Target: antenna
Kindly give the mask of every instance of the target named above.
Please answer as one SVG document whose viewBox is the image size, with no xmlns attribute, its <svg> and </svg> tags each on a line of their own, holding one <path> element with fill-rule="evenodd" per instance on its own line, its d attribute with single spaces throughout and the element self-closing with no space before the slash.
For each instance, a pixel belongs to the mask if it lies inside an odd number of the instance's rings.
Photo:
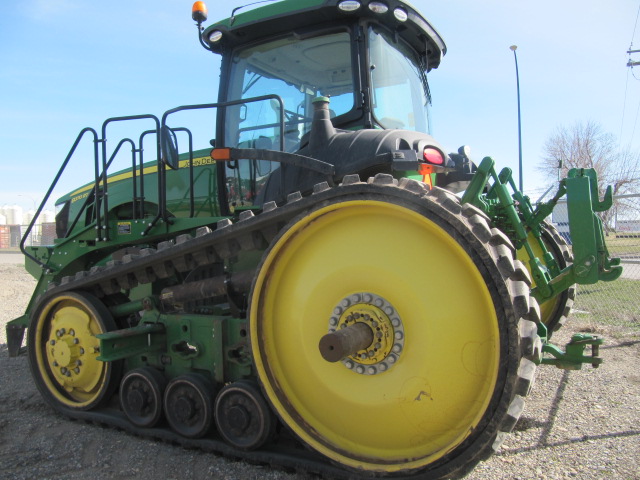
<svg viewBox="0 0 640 480">
<path fill-rule="evenodd" d="M 517 55 L 516 53 L 517 47 L 515 44 L 510 47 L 514 54 L 516 72 L 517 92 L 518 116 L 518 132 L 519 154 L 519 188 L 520 192 L 523 192 L 523 178 L 522 155 L 522 149 L 521 126 L 521 107 L 520 96 L 519 77 Z"/>
<path fill-rule="evenodd" d="M 230 19 L 230 23 L 232 26 L 235 21 L 235 16 L 236 12 L 247 7 L 252 6 L 258 4 L 272 2 L 277 0 L 260 0 L 254 2 L 243 5 L 240 6 L 233 9 L 231 15 Z"/>
</svg>

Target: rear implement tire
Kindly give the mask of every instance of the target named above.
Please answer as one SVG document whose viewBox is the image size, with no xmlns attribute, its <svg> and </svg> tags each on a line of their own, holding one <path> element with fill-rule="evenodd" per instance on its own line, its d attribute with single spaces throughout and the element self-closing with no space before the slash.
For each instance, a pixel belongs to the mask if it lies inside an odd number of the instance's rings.
<svg viewBox="0 0 640 480">
<path fill-rule="evenodd" d="M 36 384 L 43 396 L 56 409 L 89 410 L 107 402 L 118 385 L 121 370 L 121 362 L 103 362 L 96 359 L 99 355 L 99 341 L 95 335 L 117 329 L 116 324 L 107 308 L 93 295 L 83 292 L 66 292 L 45 300 L 35 311 L 29 330 L 28 347 L 31 371 Z"/>
<path fill-rule="evenodd" d="M 576 294 L 577 285 L 573 285 L 555 297 L 541 304 L 540 305 L 540 315 L 542 321 L 548 329 L 548 338 L 551 337 L 552 332 L 559 330 L 567 320 L 574 302 Z M 573 257 L 569 245 L 552 224 L 544 222 L 541 229 L 542 239 L 547 249 L 553 256 L 560 270 L 564 269 L 573 262 Z M 535 254 L 542 260 L 542 252 L 537 242 L 532 235 L 529 235 L 529 242 L 532 247 Z M 517 253 L 517 258 L 523 262 L 529 269 L 529 259 L 525 249 L 521 248 Z M 532 288 L 535 287 L 535 281 L 533 281 Z"/>
<path fill-rule="evenodd" d="M 520 334 L 523 317 L 537 309 L 529 295 L 530 280 L 523 264 L 513 260 L 513 247 L 500 231 L 490 228 L 486 217 L 471 205 L 461 206 L 456 196 L 437 188 L 428 193 L 422 184 L 405 180 L 395 187 L 388 176 L 378 177 L 370 184 L 342 186 L 339 193 L 288 224 L 266 252 L 253 287 L 250 306 L 250 330 L 253 358 L 265 394 L 280 418 L 305 443 L 344 468 L 366 475 L 419 475 L 423 478 L 450 478 L 462 476 L 497 449 L 518 418 L 524 403 L 520 394 L 528 393 L 535 365 L 523 357 Z M 325 334 L 354 323 L 367 322 L 377 340 L 370 347 L 333 364 L 323 358 L 317 344 Z"/>
</svg>

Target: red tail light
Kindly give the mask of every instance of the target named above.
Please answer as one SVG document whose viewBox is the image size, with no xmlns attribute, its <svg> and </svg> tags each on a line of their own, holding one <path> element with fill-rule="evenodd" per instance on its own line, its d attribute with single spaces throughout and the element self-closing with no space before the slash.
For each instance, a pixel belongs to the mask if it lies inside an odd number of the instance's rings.
<svg viewBox="0 0 640 480">
<path fill-rule="evenodd" d="M 441 152 L 435 149 L 430 147 L 425 147 L 423 153 L 423 157 L 425 161 L 431 164 L 436 165 L 444 165 L 444 158 Z"/>
</svg>

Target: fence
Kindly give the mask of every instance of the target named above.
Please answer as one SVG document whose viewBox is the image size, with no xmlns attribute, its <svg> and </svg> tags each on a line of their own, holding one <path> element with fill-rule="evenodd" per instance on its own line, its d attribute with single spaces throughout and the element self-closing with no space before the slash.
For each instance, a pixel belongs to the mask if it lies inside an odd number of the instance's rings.
<svg viewBox="0 0 640 480">
<path fill-rule="evenodd" d="M 56 228 L 55 223 L 43 223 L 35 225 L 26 240 L 25 245 L 29 246 L 52 245 L 56 235 Z M 18 248 L 25 232 L 27 231 L 28 225 L 0 225 L 0 249 L 14 249 Z"/>
<path fill-rule="evenodd" d="M 574 304 L 572 316 L 593 322 L 594 327 L 600 324 L 640 328 L 640 194 L 614 196 L 614 206 L 602 217 L 606 238 L 605 238 L 610 257 L 620 257 L 623 270 L 621 278 L 613 282 L 599 282 L 594 285 L 578 285 L 576 300 Z M 571 244 L 571 239 L 569 234 L 566 202 L 559 202 L 552 216 L 552 221 L 563 237 Z"/>
</svg>

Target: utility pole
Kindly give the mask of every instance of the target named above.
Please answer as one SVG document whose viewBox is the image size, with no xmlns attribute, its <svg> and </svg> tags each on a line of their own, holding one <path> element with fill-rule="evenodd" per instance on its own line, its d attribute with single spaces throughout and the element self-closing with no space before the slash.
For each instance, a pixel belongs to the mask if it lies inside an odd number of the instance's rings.
<svg viewBox="0 0 640 480">
<path fill-rule="evenodd" d="M 640 65 L 640 61 L 632 61 L 631 58 L 630 58 L 627 64 L 627 67 L 632 67 Z M 631 50 L 631 49 L 626 52 L 630 55 L 633 53 L 640 53 L 640 50 Z"/>
<path fill-rule="evenodd" d="M 513 51 L 514 55 L 516 73 L 517 93 L 518 120 L 518 133 L 519 155 L 519 188 L 520 192 L 523 192 L 523 182 L 522 149 L 521 124 L 521 110 L 519 77 L 517 57 L 516 51 L 517 47 L 516 45 L 512 45 L 509 49 Z"/>
</svg>

